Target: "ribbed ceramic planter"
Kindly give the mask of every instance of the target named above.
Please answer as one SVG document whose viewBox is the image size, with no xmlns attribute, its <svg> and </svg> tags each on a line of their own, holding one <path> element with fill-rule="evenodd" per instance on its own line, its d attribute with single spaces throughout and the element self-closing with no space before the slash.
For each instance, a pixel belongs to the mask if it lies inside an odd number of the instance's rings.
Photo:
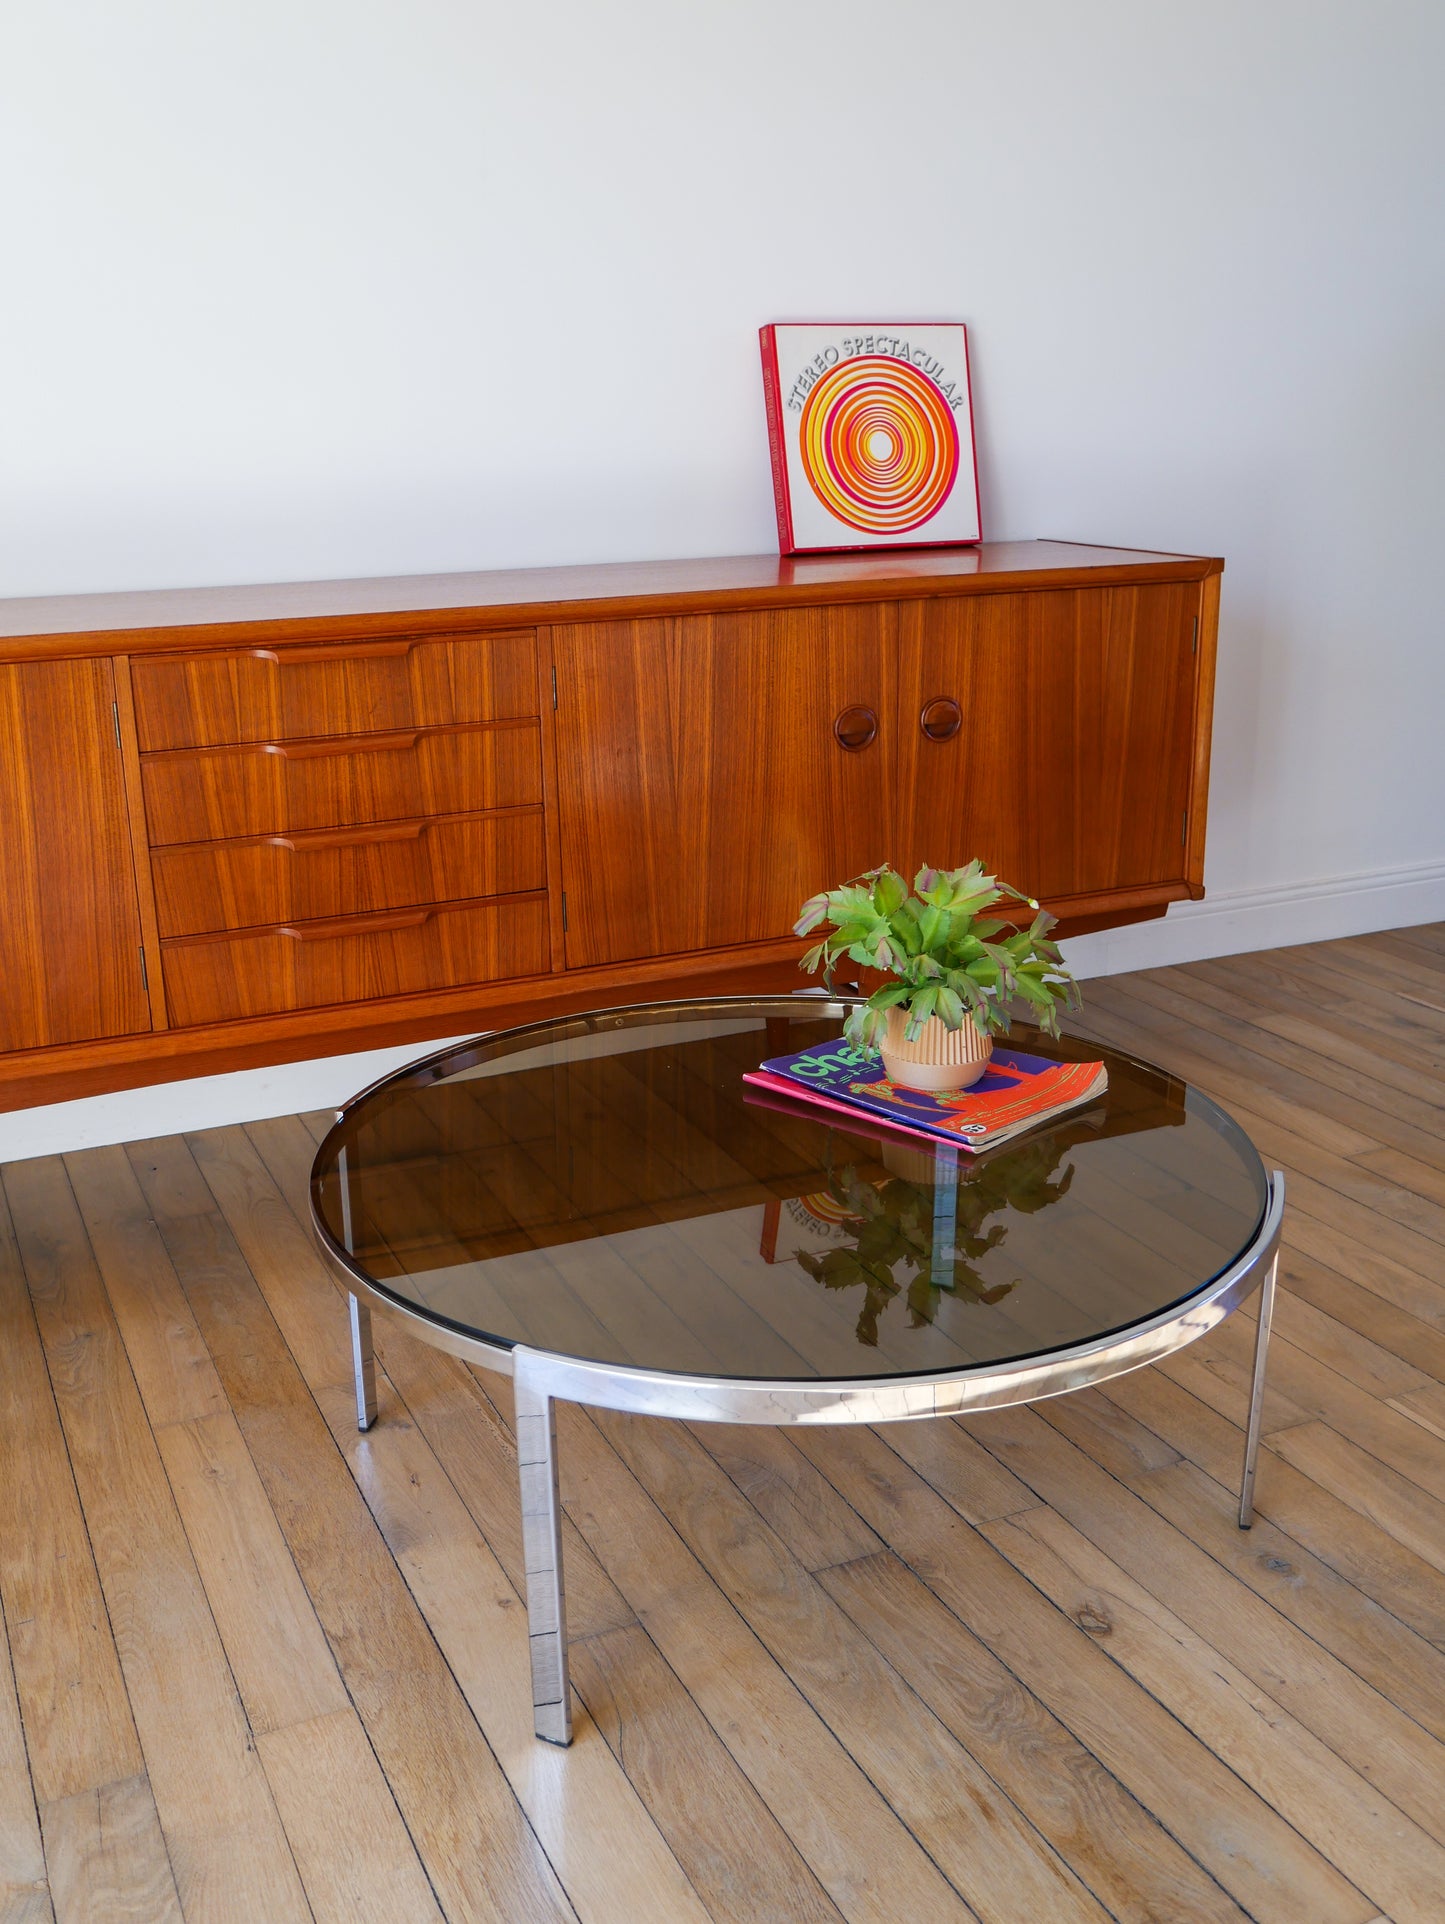
<svg viewBox="0 0 1445 1924">
<path fill-rule="evenodd" d="M 935 1147 L 926 1146 L 915 1149 L 902 1142 L 884 1135 L 879 1141 L 882 1162 L 891 1175 L 918 1186 L 933 1185 L 939 1177 Z"/>
<path fill-rule="evenodd" d="M 993 1038 L 982 1034 L 972 1020 L 965 1020 L 957 1030 L 951 1030 L 937 1017 L 928 1018 L 915 1042 L 906 1040 L 907 1013 L 897 1008 L 889 1010 L 887 1031 L 880 1047 L 885 1070 L 891 1082 L 933 1092 L 952 1092 L 971 1086 L 984 1075 L 993 1051 Z"/>
</svg>

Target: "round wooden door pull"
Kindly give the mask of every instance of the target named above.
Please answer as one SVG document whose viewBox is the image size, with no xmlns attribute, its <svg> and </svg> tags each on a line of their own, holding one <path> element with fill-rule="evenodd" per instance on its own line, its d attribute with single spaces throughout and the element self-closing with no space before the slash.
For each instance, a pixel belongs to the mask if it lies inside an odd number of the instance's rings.
<svg viewBox="0 0 1445 1924">
<path fill-rule="evenodd" d="M 874 741 L 878 732 L 877 714 L 870 708 L 861 706 L 851 706 L 838 713 L 832 729 L 840 746 L 849 751 L 861 751 Z"/>
<path fill-rule="evenodd" d="M 929 740 L 939 743 L 952 739 L 960 730 L 962 717 L 960 705 L 954 698 L 938 697 L 925 702 L 920 714 L 920 725 L 923 733 Z"/>
</svg>

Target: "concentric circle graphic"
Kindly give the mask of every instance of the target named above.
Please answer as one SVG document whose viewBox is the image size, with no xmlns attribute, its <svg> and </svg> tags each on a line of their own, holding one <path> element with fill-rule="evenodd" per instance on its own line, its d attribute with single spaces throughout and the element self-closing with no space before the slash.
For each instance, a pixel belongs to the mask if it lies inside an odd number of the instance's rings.
<svg viewBox="0 0 1445 1924">
<path fill-rule="evenodd" d="M 937 513 L 951 493 L 959 466 L 959 435 L 952 411 L 934 383 L 907 362 L 887 356 L 859 356 L 836 364 L 813 385 L 802 410 L 799 448 L 803 467 L 815 494 L 832 515 L 849 526 L 870 533 L 898 533 L 917 527 Z"/>
</svg>

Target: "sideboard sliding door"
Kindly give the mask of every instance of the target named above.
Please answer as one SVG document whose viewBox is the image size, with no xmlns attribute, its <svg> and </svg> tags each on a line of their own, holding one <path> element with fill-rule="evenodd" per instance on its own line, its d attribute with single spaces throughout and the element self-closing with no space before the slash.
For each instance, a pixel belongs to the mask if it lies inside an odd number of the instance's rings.
<svg viewBox="0 0 1445 1924">
<path fill-rule="evenodd" d="M 114 691 L 114 670 L 109 658 L 0 664 L 0 956 L 0 1052 L 141 1033 L 151 1028 Z"/>
<path fill-rule="evenodd" d="M 1194 724 L 1197 583 L 1181 583 L 910 602 L 900 608 L 899 798 L 901 851 L 907 864 L 953 865 L 978 855 L 1009 883 L 1052 904 L 1177 882 L 1185 889 L 1191 736 Z"/>
<path fill-rule="evenodd" d="M 896 609 L 890 602 L 582 625 L 555 630 L 557 756 L 569 969 L 776 939 L 787 933 L 807 895 L 888 859 L 893 841 Z"/>
</svg>

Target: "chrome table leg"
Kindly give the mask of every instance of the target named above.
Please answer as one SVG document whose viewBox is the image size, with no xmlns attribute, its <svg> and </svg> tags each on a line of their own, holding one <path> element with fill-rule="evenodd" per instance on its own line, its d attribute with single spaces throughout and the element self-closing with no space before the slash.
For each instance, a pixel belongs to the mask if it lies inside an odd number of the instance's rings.
<svg viewBox="0 0 1445 1924">
<path fill-rule="evenodd" d="M 1267 1354 L 1275 1299 L 1278 1262 L 1277 1252 L 1270 1262 L 1260 1292 L 1255 1346 L 1238 1521 L 1241 1529 L 1252 1527 L 1254 1513 L 1254 1493 L 1258 1452 L 1260 1440 Z"/>
<path fill-rule="evenodd" d="M 950 1291 L 955 1288 L 957 1256 L 957 1220 L 959 1165 L 959 1149 L 954 1145 L 941 1142 L 934 1145 L 933 1202 L 933 1233 L 930 1278 L 933 1287 Z"/>
<path fill-rule="evenodd" d="M 377 1415 L 375 1369 L 370 1308 L 353 1293 L 348 1297 L 358 1429 L 365 1432 L 375 1423 Z"/>
<path fill-rule="evenodd" d="M 538 1737 L 559 1745 L 571 1744 L 572 1732 L 554 1400 L 530 1381 L 520 1354 L 513 1373 L 535 1733 Z"/>
</svg>

